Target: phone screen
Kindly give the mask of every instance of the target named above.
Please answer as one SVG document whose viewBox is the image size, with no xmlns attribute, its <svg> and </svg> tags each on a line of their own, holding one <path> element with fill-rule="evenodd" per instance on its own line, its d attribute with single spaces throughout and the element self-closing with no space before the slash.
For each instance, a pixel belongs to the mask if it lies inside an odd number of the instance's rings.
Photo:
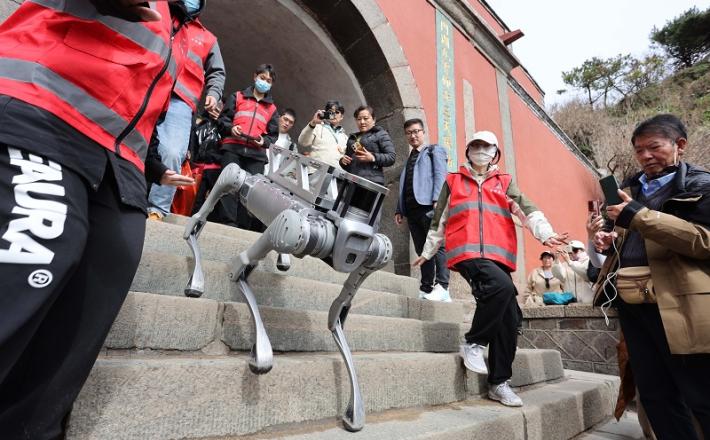
<svg viewBox="0 0 710 440">
<path fill-rule="evenodd" d="M 599 182 L 605 197 L 607 206 L 621 204 L 622 200 L 617 192 L 619 188 L 616 180 L 613 175 L 609 175 L 599 180 Z"/>
</svg>

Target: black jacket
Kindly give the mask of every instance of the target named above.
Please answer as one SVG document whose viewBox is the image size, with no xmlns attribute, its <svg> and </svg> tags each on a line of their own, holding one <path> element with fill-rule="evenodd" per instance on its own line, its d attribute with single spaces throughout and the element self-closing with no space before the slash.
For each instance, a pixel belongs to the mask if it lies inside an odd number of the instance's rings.
<svg viewBox="0 0 710 440">
<path fill-rule="evenodd" d="M 262 135 L 264 142 L 263 147 L 259 148 L 238 144 L 222 144 L 222 149 L 228 151 L 247 157 L 267 162 L 266 149 L 278 139 L 279 131 L 279 113 L 276 109 L 267 124 L 267 131 Z M 236 98 L 236 92 L 229 96 L 224 105 L 222 112 L 217 120 L 217 124 L 221 133 L 223 138 L 232 136 L 231 131 L 235 114 Z M 241 91 L 245 99 L 255 99 L 254 94 L 254 86 L 252 85 Z M 267 103 L 273 103 L 273 99 L 270 93 L 267 93 L 262 100 Z"/>
<path fill-rule="evenodd" d="M 380 126 L 376 125 L 366 133 L 354 133 L 349 136 L 345 155 L 349 156 L 354 159 L 349 165 L 343 166 L 343 170 L 367 179 L 377 184 L 384 185 L 384 177 L 383 168 L 394 165 L 396 159 L 395 148 L 390 137 L 388 132 Z M 358 139 L 365 149 L 374 155 L 376 161 L 372 162 L 361 162 L 354 158 L 354 149 L 353 145 Z"/>
</svg>

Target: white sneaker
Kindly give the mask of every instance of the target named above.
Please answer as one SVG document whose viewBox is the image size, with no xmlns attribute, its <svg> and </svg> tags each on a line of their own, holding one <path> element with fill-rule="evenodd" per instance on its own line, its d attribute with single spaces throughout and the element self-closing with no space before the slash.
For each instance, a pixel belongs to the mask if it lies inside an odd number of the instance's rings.
<svg viewBox="0 0 710 440">
<path fill-rule="evenodd" d="M 483 358 L 484 346 L 476 344 L 464 344 L 460 346 L 460 355 L 463 359 L 464 365 L 467 369 L 480 374 L 488 374 L 488 370 Z"/>
<path fill-rule="evenodd" d="M 432 301 L 448 302 L 452 302 L 450 295 L 448 290 L 437 284 L 433 288 L 431 293 L 424 295 L 424 299 Z"/>
<path fill-rule="evenodd" d="M 514 407 L 518 407 L 523 406 L 523 403 L 519 396 L 516 395 L 507 382 L 502 383 L 497 385 L 489 385 L 488 397 L 493 400 L 498 401 L 506 406 Z"/>
<path fill-rule="evenodd" d="M 418 299 L 425 299 L 425 296 L 429 294 L 428 292 L 425 292 L 421 290 L 419 290 L 418 295 Z"/>
</svg>

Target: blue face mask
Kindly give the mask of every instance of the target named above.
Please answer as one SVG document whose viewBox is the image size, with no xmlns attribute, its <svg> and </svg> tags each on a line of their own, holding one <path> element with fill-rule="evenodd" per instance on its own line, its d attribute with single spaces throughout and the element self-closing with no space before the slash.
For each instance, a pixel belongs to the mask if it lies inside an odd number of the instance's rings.
<svg viewBox="0 0 710 440">
<path fill-rule="evenodd" d="M 270 90 L 271 86 L 271 84 L 266 81 L 259 78 L 257 78 L 255 82 L 255 88 L 258 92 L 262 93 L 266 93 Z"/>
<path fill-rule="evenodd" d="M 200 10 L 202 0 L 183 0 L 183 2 L 185 6 L 188 13 L 189 14 L 193 14 L 198 11 Z"/>
</svg>

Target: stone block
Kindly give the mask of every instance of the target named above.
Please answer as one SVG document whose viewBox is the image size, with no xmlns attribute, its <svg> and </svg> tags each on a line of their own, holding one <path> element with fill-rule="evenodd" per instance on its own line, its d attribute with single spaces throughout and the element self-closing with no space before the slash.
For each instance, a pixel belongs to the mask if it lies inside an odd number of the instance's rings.
<svg viewBox="0 0 710 440">
<path fill-rule="evenodd" d="M 562 361 L 565 369 L 575 370 L 579 371 L 594 372 L 594 365 L 592 362 L 588 362 L 576 360 L 568 359 L 563 359 Z"/>
<path fill-rule="evenodd" d="M 426 322 L 408 319 L 350 314 L 347 319 L 344 328 L 350 346 L 353 351 L 410 351 L 457 352 L 459 347 L 459 324 L 435 322 Z M 338 351 L 331 333 L 327 328 L 327 312 L 294 310 L 266 307 L 260 307 L 260 313 L 274 350 L 286 352 L 291 351 Z M 245 304 L 233 303 L 225 303 L 223 326 L 223 341 L 234 350 L 250 350 L 253 343 L 254 333 L 252 319 Z"/>
<path fill-rule="evenodd" d="M 588 324 L 588 320 L 583 318 L 575 318 L 571 319 L 563 319 L 559 320 L 559 329 L 571 329 L 578 330 L 587 329 Z"/>
<path fill-rule="evenodd" d="M 618 319 L 614 318 L 609 320 L 609 324 L 607 325 L 604 319 L 596 319 L 588 318 L 588 328 L 592 330 L 611 331 L 618 331 L 619 327 Z"/>
<path fill-rule="evenodd" d="M 524 318 L 561 318 L 565 316 L 564 307 L 566 306 L 529 306 L 521 308 L 523 313 Z"/>
<path fill-rule="evenodd" d="M 601 374 L 619 376 L 619 367 L 617 363 L 593 363 L 593 372 Z"/>
<path fill-rule="evenodd" d="M 529 329 L 536 329 L 547 330 L 558 329 L 558 319 L 528 319 L 527 321 Z"/>
<path fill-rule="evenodd" d="M 200 350 L 214 340 L 218 332 L 220 306 L 218 302 L 204 299 L 181 298 L 133 292 L 129 293 L 104 343 L 105 347 L 114 349 L 145 348 L 168 350 Z"/>
</svg>

